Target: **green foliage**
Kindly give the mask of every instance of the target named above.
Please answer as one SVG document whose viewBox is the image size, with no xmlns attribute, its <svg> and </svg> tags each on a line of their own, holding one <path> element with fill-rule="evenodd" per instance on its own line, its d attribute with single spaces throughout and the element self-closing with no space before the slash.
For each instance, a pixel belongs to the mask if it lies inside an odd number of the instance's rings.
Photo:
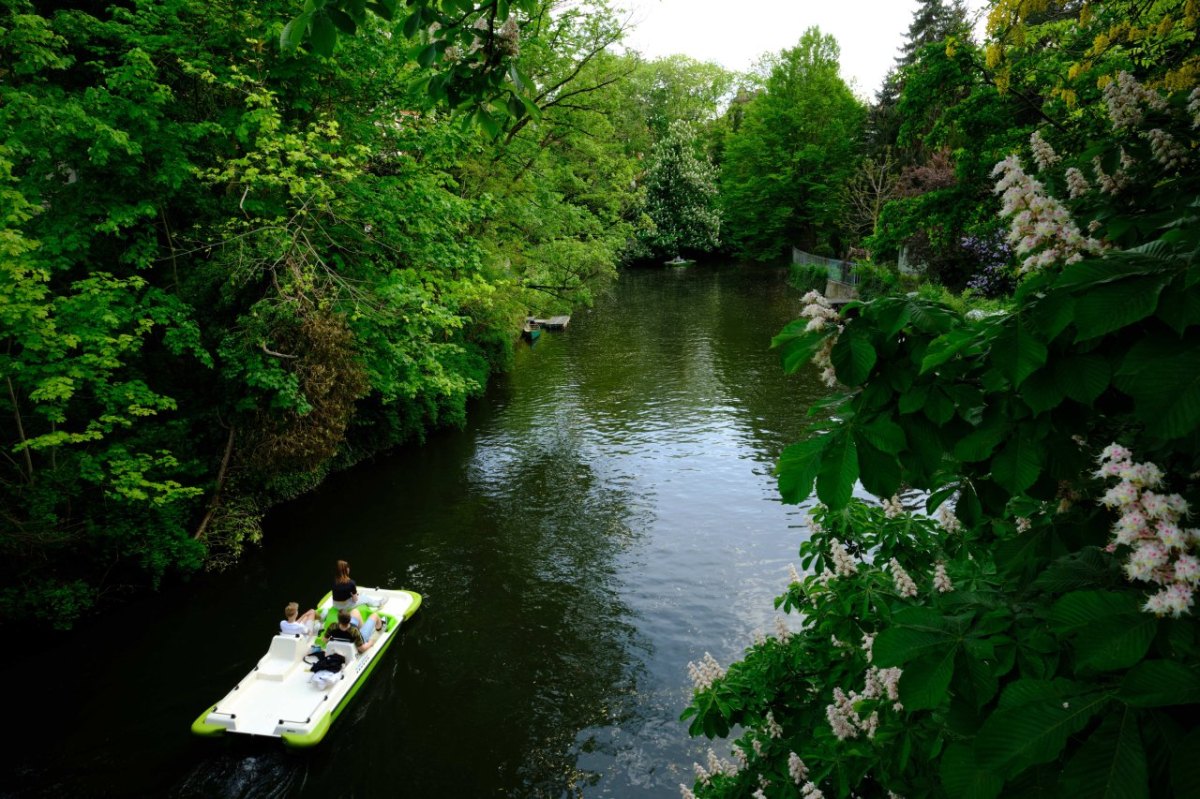
<svg viewBox="0 0 1200 799">
<path fill-rule="evenodd" d="M 1193 795 L 1200 665 L 1190 560 L 1180 572 L 1169 558 L 1195 558 L 1194 533 L 1169 546 L 1162 571 L 1139 572 L 1136 555 L 1174 531 L 1170 517 L 1123 539 L 1120 527 L 1155 502 L 1142 493 L 1124 500 L 1104 482 L 1132 465 L 1096 473 L 1101 448 L 1117 441 L 1153 465 L 1146 484 L 1181 510 L 1200 502 L 1200 405 L 1194 364 L 1200 348 L 1200 316 L 1190 295 L 1200 282 L 1197 174 L 1167 153 L 1163 136 L 1194 150 L 1192 82 L 1174 93 L 1147 95 L 1142 87 L 1179 81 L 1178 60 L 1164 65 L 1138 56 L 1131 46 L 1104 52 L 1109 67 L 1141 68 L 1121 89 L 1142 119 L 1120 125 L 1121 102 L 1060 118 L 1044 135 L 1061 147 L 1059 156 L 1042 152 L 1041 186 L 1065 190 L 1067 167 L 1100 184 L 1102 174 L 1120 176 L 1103 191 L 1073 189 L 1069 208 L 1080 225 L 1108 245 L 1091 255 L 1066 249 L 1050 265 L 1034 263 L 1042 246 L 1080 247 L 1058 200 L 1044 198 L 1044 208 L 1061 209 L 1046 245 L 1029 238 L 1032 220 L 1023 216 L 1042 187 L 1007 201 L 1026 274 L 1011 300 L 973 308 L 970 298 L 948 302 L 933 289 L 851 303 L 834 320 L 813 309 L 774 339 L 788 372 L 816 359 L 846 390 L 825 403 L 807 438 L 785 450 L 777 468 L 784 501 L 820 500 L 813 531 L 799 550 L 808 575 L 791 584 L 776 606 L 800 614 L 799 631 L 755 645 L 710 686 L 702 682 L 685 714 L 693 734 L 725 735 L 740 725 L 745 767 L 696 785 L 702 797 L 749 796 L 766 778 L 783 795 L 800 795 L 809 781 L 827 796 L 1184 796 Z M 1010 89 L 1019 76 L 1049 116 L 1067 106 L 1066 84 L 1052 77 L 1073 53 L 1016 44 L 999 88 Z M 1164 52 L 1181 53 L 1160 6 L 1100 3 L 1096 13 L 1107 25 L 1144 26 L 1136 41 L 1163 39 Z M 1041 32 L 1059 42 L 1090 40 L 1096 28 L 1077 31 L 1050 12 Z M 896 512 L 894 493 L 917 488 L 928 513 L 939 512 L 941 530 L 925 515 Z M 891 498 L 879 509 L 854 498 L 858 482 L 869 494 Z M 1022 21 L 1030 6 L 1003 2 L 995 6 Z M 808 772 L 797 780 L 788 763 L 795 752 Z M 1170 586 L 1180 602 L 1166 608 L 1161 592 Z"/>
<path fill-rule="evenodd" d="M 630 105 L 618 82 L 629 62 L 606 52 L 621 26 L 602 6 L 552 14 L 540 3 L 311 4 L 287 27 L 295 8 L 271 0 L 220 9 L 190 0 L 122 7 L 45 9 L 14 0 L 0 10 L 0 362 L 0 492 L 3 616 L 44 615 L 65 626 L 99 600 L 180 574 L 229 564 L 260 538 L 259 520 L 272 503 L 314 487 L 326 473 L 443 424 L 462 423 L 468 401 L 507 360 L 520 318 L 537 305 L 582 303 L 613 274 L 636 211 L 627 189 L 638 168 L 621 130 L 645 122 L 612 112 Z"/>
</svg>

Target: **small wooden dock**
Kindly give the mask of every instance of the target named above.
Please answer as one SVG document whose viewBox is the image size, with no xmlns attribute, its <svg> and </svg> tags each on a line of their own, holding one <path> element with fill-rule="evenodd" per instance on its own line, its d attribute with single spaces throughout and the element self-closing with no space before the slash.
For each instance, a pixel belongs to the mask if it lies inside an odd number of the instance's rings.
<svg viewBox="0 0 1200 799">
<path fill-rule="evenodd" d="M 552 330 L 563 330 L 568 326 L 570 319 L 570 315 L 561 315 L 543 319 L 531 317 L 527 320 L 537 327 Z"/>
</svg>

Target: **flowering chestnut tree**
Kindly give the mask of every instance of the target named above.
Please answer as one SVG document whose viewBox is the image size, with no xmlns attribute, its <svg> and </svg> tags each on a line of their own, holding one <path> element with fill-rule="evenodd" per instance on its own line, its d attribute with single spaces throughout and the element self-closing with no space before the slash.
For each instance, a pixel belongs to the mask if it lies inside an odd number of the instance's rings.
<svg viewBox="0 0 1200 799">
<path fill-rule="evenodd" d="M 1197 795 L 1200 748 L 1200 647 L 1195 612 L 1200 531 L 1188 515 L 1200 497 L 1200 170 L 1195 169 L 1200 89 L 1147 82 L 1119 69 L 1108 78 L 1096 109 L 1075 127 L 1043 131 L 997 167 L 996 178 L 1023 276 L 1008 311 L 980 317 L 912 296 L 886 297 L 832 311 L 810 297 L 803 316 L 775 338 L 788 371 L 813 361 L 845 390 L 828 401 L 808 438 L 785 450 L 778 467 L 780 491 L 788 502 L 819 498 L 812 531 L 776 607 L 800 620 L 751 646 L 736 664 L 709 664 L 685 714 L 694 735 L 727 736 L 737 729 L 732 761 L 697 767 L 695 784 L 682 792 L 707 797 L 921 796 L 980 797 L 1043 795 L 1133 797 Z M 921 513 L 906 511 L 896 494 L 918 488 L 926 501 Z M 877 506 L 852 498 L 856 482 L 884 501 Z"/>
</svg>

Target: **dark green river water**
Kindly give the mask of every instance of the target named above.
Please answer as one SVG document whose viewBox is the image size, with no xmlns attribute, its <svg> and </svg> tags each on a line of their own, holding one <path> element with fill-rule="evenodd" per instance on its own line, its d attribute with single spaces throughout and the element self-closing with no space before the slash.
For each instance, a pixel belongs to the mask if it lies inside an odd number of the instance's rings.
<svg viewBox="0 0 1200 799">
<path fill-rule="evenodd" d="M 760 629 L 773 630 L 772 598 L 782 591 L 803 532 L 803 510 L 780 504 L 770 470 L 781 449 L 799 437 L 807 408 L 823 391 L 810 378 L 784 377 L 768 341 L 799 309 L 799 294 L 786 285 L 783 270 L 700 267 L 629 272 L 589 311 L 575 314 L 568 330 L 519 347 L 515 366 L 473 407 L 468 425 L 332 477 L 321 490 L 270 514 L 263 548 L 248 551 L 237 569 L 153 596 L 96 626 L 52 642 L 45 655 L 22 643 L 31 669 L 6 678 L 16 711 L 0 795 L 129 796 L 675 797 L 709 743 L 690 739 L 678 718 L 692 692 L 686 665 L 708 651 L 727 665 Z M 234 685 L 263 653 L 286 601 L 312 605 L 327 589 L 334 559 L 349 559 L 360 584 L 388 584 L 421 592 L 426 602 L 318 749 L 286 752 L 276 741 L 197 740 L 188 733 L 191 720 Z"/>
</svg>

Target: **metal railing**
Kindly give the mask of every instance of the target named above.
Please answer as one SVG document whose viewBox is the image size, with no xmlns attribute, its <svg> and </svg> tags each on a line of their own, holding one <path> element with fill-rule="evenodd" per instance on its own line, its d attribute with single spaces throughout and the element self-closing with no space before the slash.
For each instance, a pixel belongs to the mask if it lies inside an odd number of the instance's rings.
<svg viewBox="0 0 1200 799">
<path fill-rule="evenodd" d="M 818 256 L 792 247 L 792 264 L 822 267 L 826 269 L 829 279 L 838 282 L 853 285 L 859 283 L 859 276 L 853 271 L 854 264 L 850 262 Z"/>
</svg>

